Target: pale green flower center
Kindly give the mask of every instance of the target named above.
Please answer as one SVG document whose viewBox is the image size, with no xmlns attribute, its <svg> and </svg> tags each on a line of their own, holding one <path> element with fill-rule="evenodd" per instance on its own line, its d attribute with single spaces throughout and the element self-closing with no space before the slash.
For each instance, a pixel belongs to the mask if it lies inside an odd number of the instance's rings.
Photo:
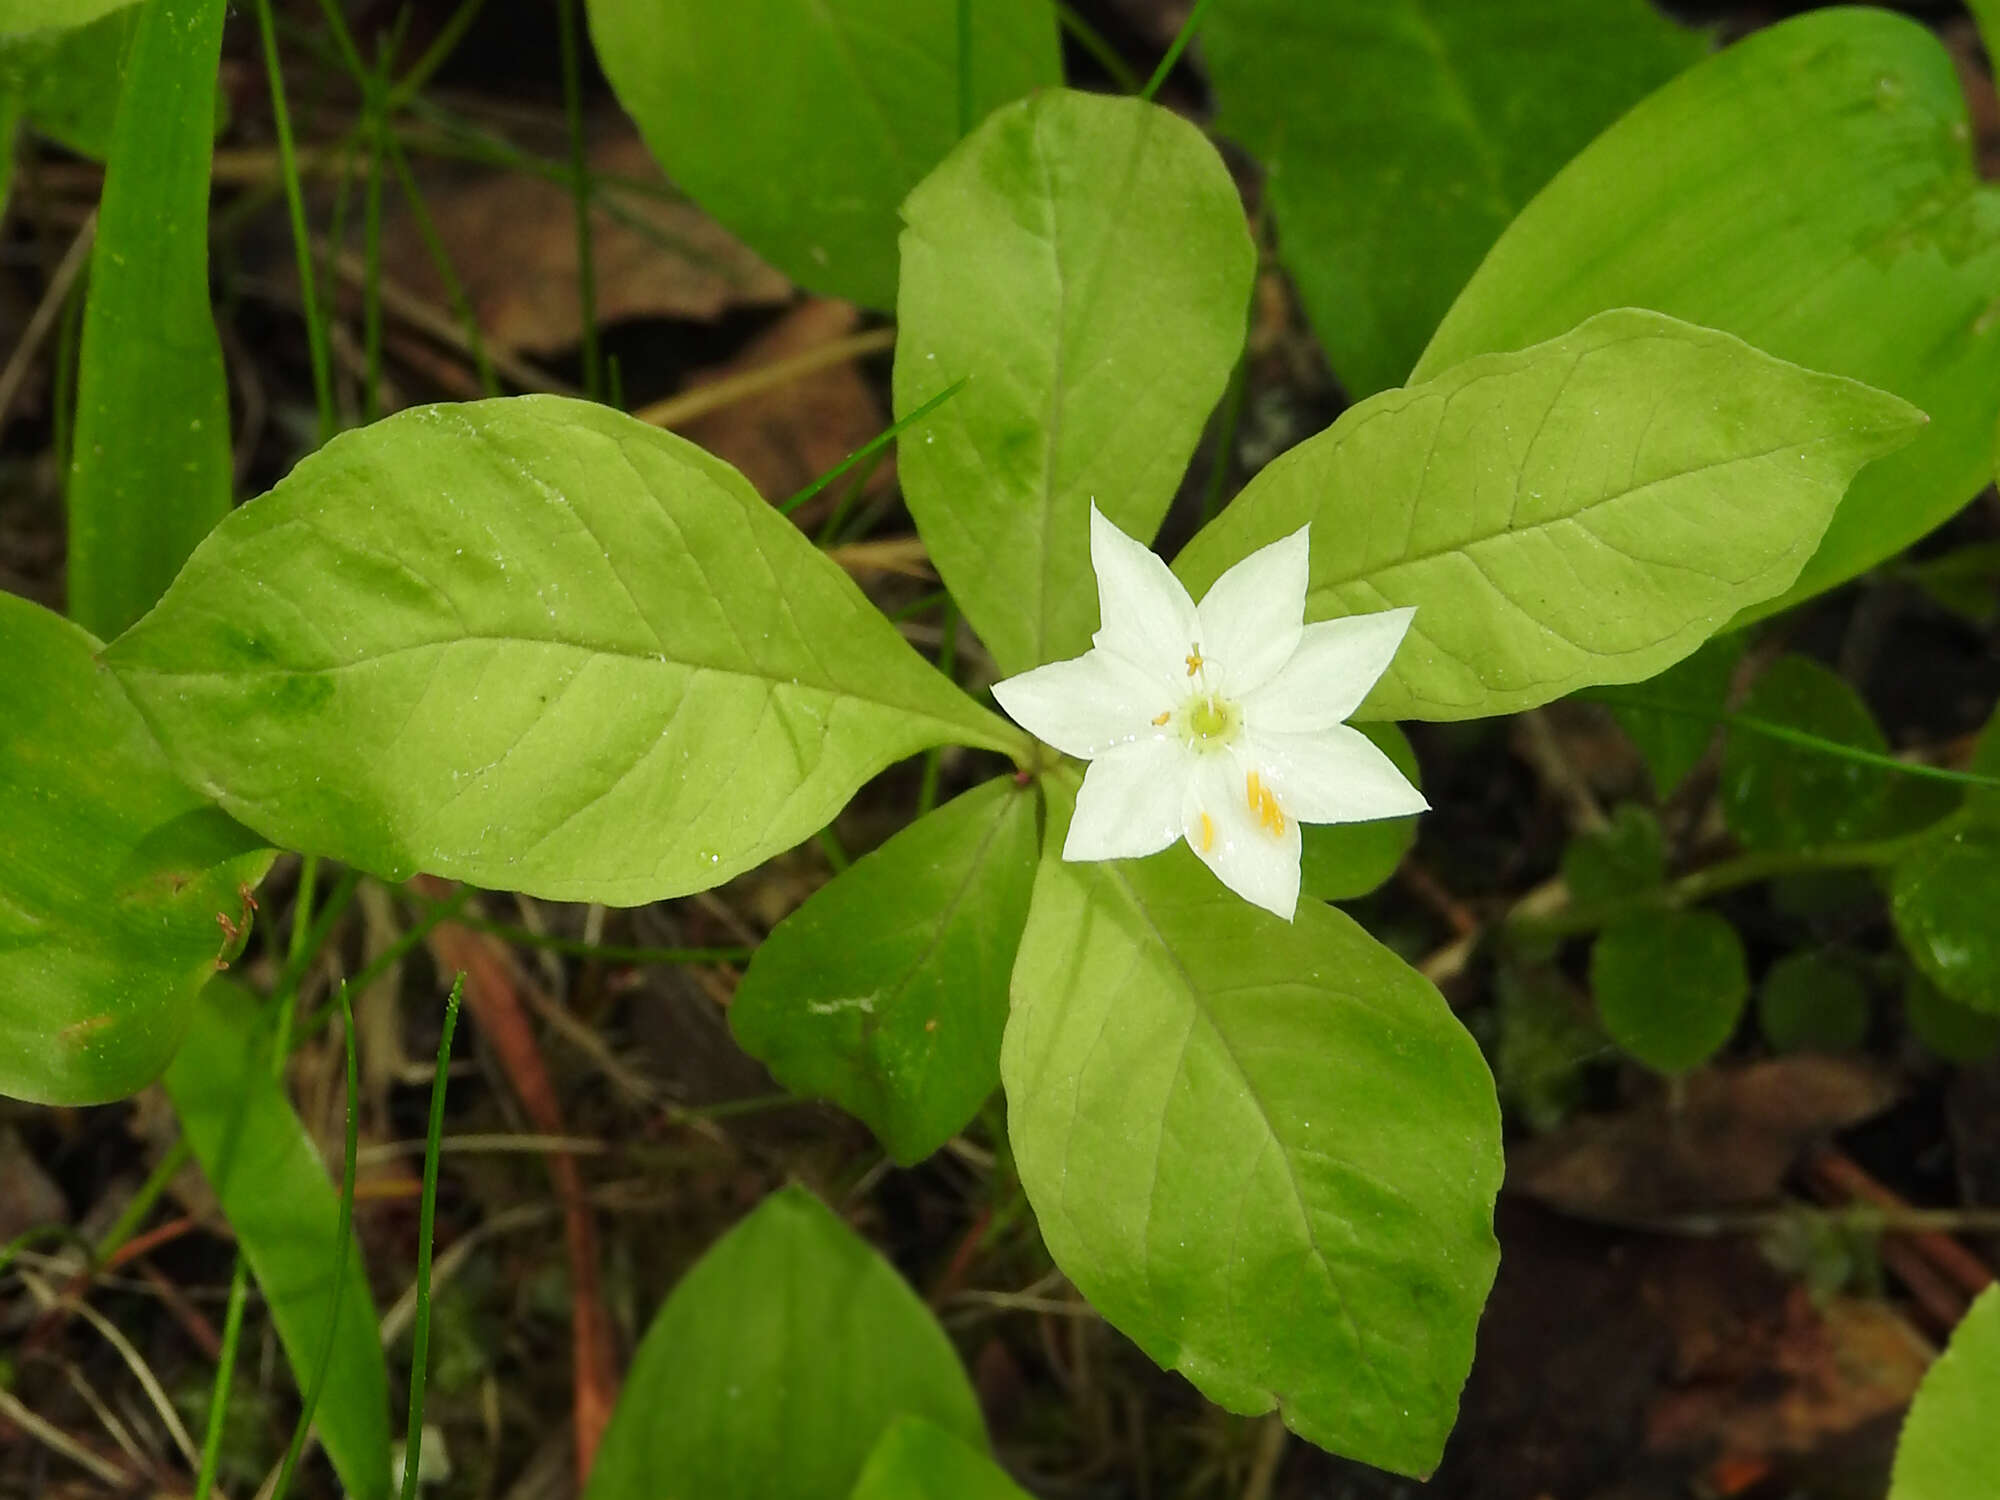
<svg viewBox="0 0 2000 1500">
<path fill-rule="evenodd" d="M 1184 743 L 1192 750 L 1205 753 L 1219 750 L 1235 740 L 1242 728 L 1243 717 L 1240 705 L 1211 693 L 1200 693 L 1190 698 L 1173 717 Z"/>
</svg>

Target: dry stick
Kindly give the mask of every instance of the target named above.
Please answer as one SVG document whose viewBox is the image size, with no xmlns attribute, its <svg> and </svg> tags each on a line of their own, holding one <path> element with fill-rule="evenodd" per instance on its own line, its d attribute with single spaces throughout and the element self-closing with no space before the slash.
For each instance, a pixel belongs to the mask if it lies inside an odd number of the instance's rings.
<svg viewBox="0 0 2000 1500">
<path fill-rule="evenodd" d="M 4 1387 L 0 1385 L 0 1417 L 86 1470 L 117 1493 L 128 1493 L 137 1486 L 135 1477 L 82 1445 L 26 1407 Z"/>
<path fill-rule="evenodd" d="M 383 308 L 416 330 L 468 356 L 475 357 L 471 344 L 459 322 L 385 274 L 379 277 L 378 290 Z M 516 384 L 532 391 L 575 396 L 581 392 L 503 345 L 486 338 L 484 350 L 493 368 Z M 333 266 L 340 278 L 357 286 L 365 286 L 367 273 L 364 263 L 352 251 L 342 250 L 333 256 Z"/>
<path fill-rule="evenodd" d="M 40 347 L 55 324 L 72 287 L 89 257 L 97 227 L 97 210 L 93 209 L 84 221 L 58 265 L 18 344 L 0 373 L 0 425 L 4 425 L 6 415 Z"/>
<path fill-rule="evenodd" d="M 553 1152 L 546 1158 L 547 1170 L 564 1210 L 565 1234 L 571 1274 L 575 1438 L 578 1485 L 584 1488 L 617 1397 L 619 1384 L 610 1319 L 602 1296 L 596 1224 L 575 1156 Z M 503 944 L 455 923 L 440 923 L 427 940 L 442 969 L 466 973 L 465 998 L 536 1130 L 551 1137 L 565 1134 L 560 1108 L 526 1008 L 514 986 Z M 410 884 L 433 901 L 451 894 L 448 884 L 420 876 Z"/>
<path fill-rule="evenodd" d="M 100 1312 L 86 1301 L 74 1303 L 74 1310 L 97 1330 L 116 1351 L 140 1384 L 192 1472 L 200 1468 L 199 1454 L 177 1411 L 156 1376 L 126 1336 Z M 36 1300 L 46 1306 L 53 1306 L 57 1300 L 56 1293 L 39 1277 L 24 1269 L 17 1273 Z"/>
<path fill-rule="evenodd" d="M 891 326 L 850 335 L 743 373 L 718 380 L 645 407 L 634 413 L 639 419 L 660 427 L 674 427 L 844 361 L 890 350 L 894 345 L 897 331 Z"/>
</svg>

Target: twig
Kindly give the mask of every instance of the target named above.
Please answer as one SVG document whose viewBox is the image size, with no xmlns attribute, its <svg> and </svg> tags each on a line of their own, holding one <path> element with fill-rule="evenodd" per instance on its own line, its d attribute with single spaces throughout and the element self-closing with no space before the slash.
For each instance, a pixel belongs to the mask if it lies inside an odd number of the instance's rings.
<svg viewBox="0 0 2000 1500">
<path fill-rule="evenodd" d="M 41 345 L 56 322 L 70 291 L 88 258 L 93 245 L 97 224 L 97 211 L 92 209 L 57 266 L 43 295 L 0 375 L 0 426 L 4 426 L 6 415 Z"/>
<path fill-rule="evenodd" d="M 897 331 L 891 326 L 853 334 L 740 374 L 718 380 L 640 409 L 635 414 L 639 419 L 660 427 L 675 427 L 836 364 L 892 349 Z"/>
<path fill-rule="evenodd" d="M 136 1477 L 89 1450 L 30 1410 L 4 1387 L 0 1385 L 0 1416 L 50 1449 L 89 1471 L 94 1477 L 117 1493 L 128 1493 L 137 1487 Z"/>
<path fill-rule="evenodd" d="M 200 1455 L 177 1411 L 156 1376 L 126 1336 L 86 1300 L 73 1303 L 74 1311 L 92 1325 L 116 1351 L 138 1381 L 191 1470 L 200 1469 Z M 56 1293 L 39 1276 L 23 1268 L 17 1274 L 34 1297 L 47 1308 L 57 1304 Z"/>
</svg>

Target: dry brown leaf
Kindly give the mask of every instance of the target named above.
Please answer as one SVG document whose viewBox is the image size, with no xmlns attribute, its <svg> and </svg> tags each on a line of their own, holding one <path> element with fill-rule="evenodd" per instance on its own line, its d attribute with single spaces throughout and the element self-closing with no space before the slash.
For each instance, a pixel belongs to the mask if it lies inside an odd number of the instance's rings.
<svg viewBox="0 0 2000 1500">
<path fill-rule="evenodd" d="M 1776 1319 L 1735 1318 L 1711 1327 L 1697 1316 L 1679 1328 L 1683 1357 L 1676 1372 L 1678 1388 L 1663 1394 L 1648 1413 L 1647 1446 L 1655 1452 L 1700 1451 L 1717 1454 L 1721 1467 L 1749 1473 L 1763 1460 L 1813 1452 L 1874 1420 L 1900 1410 L 1910 1400 L 1932 1357 L 1927 1345 L 1889 1304 L 1853 1297 L 1833 1297 L 1817 1304 L 1802 1287 L 1793 1287 Z"/>
<path fill-rule="evenodd" d="M 542 355 L 576 346 L 581 340 L 574 202 L 566 185 L 525 172 L 456 166 L 422 174 L 425 201 L 446 252 L 487 336 L 507 346 Z M 692 204 L 610 187 L 623 214 L 648 226 L 645 233 L 600 206 L 592 217 L 597 320 L 602 326 L 645 316 L 712 321 L 731 308 L 779 304 L 791 295 L 788 282 Z M 396 277 L 417 294 L 447 307 L 447 290 L 406 207 L 383 224 L 384 261 Z M 590 168 L 601 175 L 665 183 L 636 134 L 622 131 L 601 136 L 590 150 Z"/>
<path fill-rule="evenodd" d="M 852 362 L 844 362 L 789 381 L 677 426 L 676 431 L 740 469 L 763 495 L 775 502 L 794 494 L 879 434 L 888 422 L 877 395 Z M 861 313 L 849 303 L 815 299 L 790 311 L 728 364 L 696 374 L 687 390 L 750 371 L 844 337 L 858 328 Z M 888 483 L 892 467 L 886 457 L 868 482 L 872 493 Z"/>
<path fill-rule="evenodd" d="M 1679 1214 L 1759 1203 L 1771 1198 L 1805 1146 L 1885 1109 L 1895 1094 L 1886 1075 L 1857 1061 L 1803 1054 L 1739 1068 L 1710 1070 L 1690 1076 L 1677 1103 L 1662 1095 L 1619 1114 L 1583 1116 L 1548 1136 L 1522 1145 L 1511 1155 L 1507 1188 L 1578 1216 L 1629 1224 L 1648 1224 Z"/>
</svg>

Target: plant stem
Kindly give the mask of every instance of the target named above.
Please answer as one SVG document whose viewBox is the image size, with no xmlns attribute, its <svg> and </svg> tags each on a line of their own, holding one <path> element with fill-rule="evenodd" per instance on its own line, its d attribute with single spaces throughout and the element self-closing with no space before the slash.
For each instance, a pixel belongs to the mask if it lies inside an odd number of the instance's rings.
<svg viewBox="0 0 2000 1500">
<path fill-rule="evenodd" d="M 1521 938 L 1560 938 L 1594 931 L 1631 912 L 1661 906 L 1680 908 L 1700 903 L 1737 888 L 1788 875 L 1843 869 L 1872 869 L 1892 865 L 1939 832 L 1940 824 L 1915 833 L 1886 839 L 1795 850 L 1764 850 L 1747 852 L 1683 876 L 1657 889 L 1613 902 L 1566 906 L 1547 913 L 1509 915 L 1505 925 L 1509 935 Z"/>
</svg>

